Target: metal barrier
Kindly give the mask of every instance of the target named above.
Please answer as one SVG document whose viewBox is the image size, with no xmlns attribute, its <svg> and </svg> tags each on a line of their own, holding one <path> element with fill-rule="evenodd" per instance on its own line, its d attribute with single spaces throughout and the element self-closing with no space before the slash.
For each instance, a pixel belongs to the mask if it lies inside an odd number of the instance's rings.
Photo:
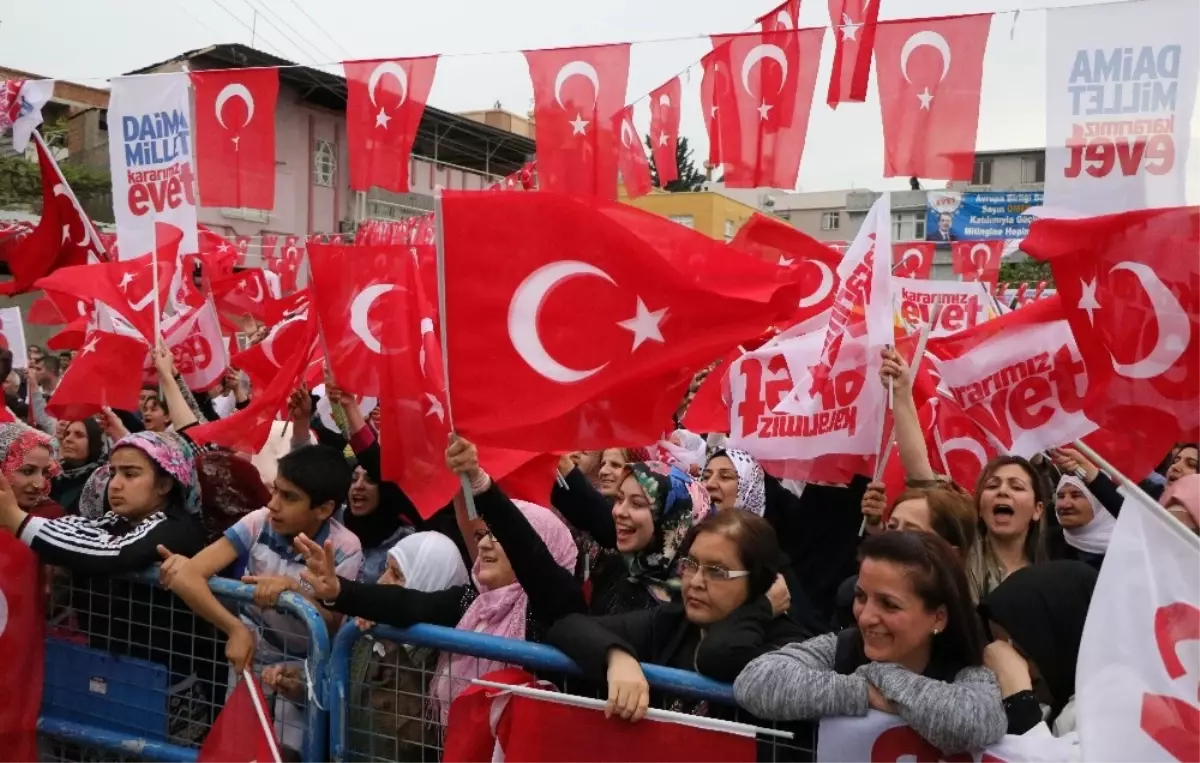
<svg viewBox="0 0 1200 763">
<path fill-rule="evenodd" d="M 135 575 L 115 577 L 73 576 L 60 570 L 53 573 L 48 610 L 46 667 L 39 730 L 41 760 L 142 760 L 193 761 L 232 684 L 224 652 L 224 635 L 190 611 L 179 598 L 158 586 L 156 568 Z M 282 594 L 259 639 L 254 671 L 261 674 L 265 662 L 284 665 L 312 690 L 291 698 L 275 695 L 273 707 L 277 736 L 306 761 L 326 760 L 328 712 L 322 700 L 330 656 L 330 640 L 325 623 L 316 608 L 296 593 Z M 209 587 L 227 607 L 253 603 L 254 587 L 214 576 Z"/>
<path fill-rule="evenodd" d="M 571 691 L 571 684 L 583 678 L 580 669 L 562 652 L 546 645 L 424 624 L 402 629 L 379 625 L 365 632 L 352 621 L 342 626 L 334 641 L 326 695 L 330 713 L 330 754 L 333 761 L 440 760 L 442 723 L 430 712 L 428 686 L 437 665 L 431 654 L 422 654 L 422 650 L 468 655 L 524 667 L 553 682 L 564 692 L 584 694 L 588 691 Z M 688 671 L 642 663 L 643 673 L 657 696 L 666 695 L 667 701 L 657 703 L 670 709 L 711 715 L 706 706 L 718 705 L 723 715 L 760 726 L 772 726 L 753 718 L 736 707 L 731 686 Z M 812 724 L 786 724 L 797 737 L 791 742 L 758 740 L 759 760 L 812 760 L 816 746 Z M 582 682 L 595 690 L 593 682 Z"/>
</svg>

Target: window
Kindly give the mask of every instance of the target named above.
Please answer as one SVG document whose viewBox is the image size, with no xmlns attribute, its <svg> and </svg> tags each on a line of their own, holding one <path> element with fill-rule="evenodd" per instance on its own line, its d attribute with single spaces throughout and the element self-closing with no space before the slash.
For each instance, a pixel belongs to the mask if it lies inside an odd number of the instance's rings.
<svg viewBox="0 0 1200 763">
<path fill-rule="evenodd" d="M 821 219 L 821 230 L 832 231 L 840 229 L 840 212 L 836 211 L 824 212 Z"/>
<path fill-rule="evenodd" d="M 972 185 L 990 185 L 992 181 L 992 159 L 976 159 L 974 166 L 972 181 Z"/>
<path fill-rule="evenodd" d="M 314 168 L 314 180 L 317 185 L 325 187 L 332 187 L 335 181 L 337 160 L 332 142 L 317 139 L 315 143 L 313 156 Z"/>
<path fill-rule="evenodd" d="M 1021 182 L 1028 184 L 1044 182 L 1045 162 L 1044 155 L 1035 157 L 1026 157 L 1022 159 Z"/>
<path fill-rule="evenodd" d="M 694 219 L 693 215 L 671 215 L 667 218 L 672 221 L 690 228 L 694 228 Z"/>
<path fill-rule="evenodd" d="M 736 228 L 734 221 L 728 219 L 724 221 L 724 240 L 728 242 L 732 241 L 735 236 Z"/>
<path fill-rule="evenodd" d="M 925 214 L 914 212 L 892 213 L 892 241 L 902 241 L 923 240 L 925 236 Z"/>
</svg>

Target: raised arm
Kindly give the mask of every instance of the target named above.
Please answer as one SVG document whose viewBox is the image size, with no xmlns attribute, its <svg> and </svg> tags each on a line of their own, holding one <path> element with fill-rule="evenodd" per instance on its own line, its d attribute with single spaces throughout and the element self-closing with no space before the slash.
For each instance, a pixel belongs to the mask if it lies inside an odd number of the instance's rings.
<svg viewBox="0 0 1200 763">
<path fill-rule="evenodd" d="M 616 531 L 612 516 L 612 505 L 590 483 L 580 470 L 571 462 L 570 457 L 564 455 L 559 465 L 559 473 L 564 479 L 566 486 L 556 483 L 552 489 L 550 502 L 572 526 L 590 535 L 602 548 L 616 549 Z"/>
<path fill-rule="evenodd" d="M 836 634 L 826 634 L 764 655 L 750 662 L 734 681 L 734 691 L 738 704 L 758 717 L 769 720 L 797 720 L 839 715 L 864 716 L 869 708 L 867 680 L 859 675 L 840 675 L 833 669 L 838 640 Z"/>
<path fill-rule="evenodd" d="M 924 434 L 919 421 L 913 393 L 910 367 L 895 349 L 888 348 L 883 351 L 883 360 L 880 376 L 884 385 L 892 384 L 894 428 L 894 434 L 900 459 L 908 479 L 914 481 L 932 481 L 937 478 L 931 466 Z"/>
</svg>

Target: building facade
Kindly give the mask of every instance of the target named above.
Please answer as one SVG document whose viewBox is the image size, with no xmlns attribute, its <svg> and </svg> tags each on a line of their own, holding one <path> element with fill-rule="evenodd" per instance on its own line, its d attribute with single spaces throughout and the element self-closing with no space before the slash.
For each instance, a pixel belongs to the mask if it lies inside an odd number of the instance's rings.
<svg viewBox="0 0 1200 763">
<path fill-rule="evenodd" d="M 740 227 L 758 210 L 754 207 L 734 198 L 712 191 L 702 191 L 674 193 L 655 191 L 649 194 L 631 199 L 622 194 L 620 201 L 694 229 L 714 239 L 727 242 L 733 239 Z"/>
</svg>

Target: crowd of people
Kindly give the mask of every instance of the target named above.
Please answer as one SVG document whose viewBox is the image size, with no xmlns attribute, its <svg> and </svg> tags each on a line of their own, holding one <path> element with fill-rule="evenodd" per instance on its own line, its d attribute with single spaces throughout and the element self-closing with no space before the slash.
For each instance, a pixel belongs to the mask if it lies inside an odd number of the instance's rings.
<svg viewBox="0 0 1200 763">
<path fill-rule="evenodd" d="M 651 706 L 730 717 L 736 709 L 658 694 L 645 679 L 643 663 L 685 669 L 732 685 L 744 718 L 804 723 L 876 710 L 897 715 L 930 743 L 948 753 L 982 750 L 1007 734 L 1023 734 L 1042 724 L 1057 736 L 1074 727 L 1075 662 L 1093 589 L 1125 497 L 1114 479 L 1071 447 L 1032 460 L 1006 455 L 987 462 L 976 485 L 958 486 L 931 468 L 903 357 L 885 350 L 881 382 L 893 387 L 896 446 L 905 470 L 904 490 L 889 504 L 888 486 L 859 476 L 844 486 L 775 479 L 749 453 L 724 447 L 723 437 L 676 430 L 659 444 L 562 455 L 547 507 L 509 498 L 470 442 L 457 438 L 446 446 L 446 467 L 465 478 L 478 516 L 471 517 L 462 494 L 436 515 L 424 519 L 398 486 L 381 478 L 378 420 L 328 379 L 323 392 L 336 414 L 337 432 L 313 414 L 319 398 L 302 388 L 291 396 L 285 453 L 246 454 L 194 444 L 188 429 L 247 405 L 252 393 L 234 371 L 207 393 L 192 396 L 163 348 L 152 354 L 160 382 L 144 391 L 139 411 L 114 411 L 75 421 L 53 420 L 44 409 L 63 361 L 32 347 L 27 377 L 11 372 L 12 357 L 0 357 L 8 406 L 20 420 L 0 427 L 0 525 L 87 591 L 154 604 L 110 578 L 160 565 L 158 597 L 177 595 L 195 617 L 155 623 L 154 606 L 136 607 L 121 626 L 127 641 L 175 639 L 171 655 L 185 653 L 176 640 L 221 632 L 231 670 L 260 669 L 266 686 L 293 705 L 305 701 L 304 628 L 275 608 L 284 591 L 301 595 L 319 610 L 332 634 L 347 617 L 365 627 L 427 623 L 552 645 L 570 656 L 606 698 L 609 714 L 637 722 Z M 503 666 L 489 659 L 363 639 L 358 679 L 376 756 L 397 760 L 431 756 L 429 724 L 443 723 L 470 680 Z M 1200 533 L 1200 481 L 1196 443 L 1178 444 L 1142 486 L 1192 530 Z M 218 575 L 255 585 L 254 603 L 232 610 L 214 597 L 207 582 Z M 171 728 L 179 737 L 205 725 L 191 704 Z M 88 631 L 93 641 L 116 639 L 117 617 L 101 625 L 99 613 Z M 214 696 L 228 685 L 223 676 L 204 677 Z M 282 742 L 295 753 L 299 741 L 284 731 Z M 168 656 L 173 674 L 190 669 Z"/>
</svg>

